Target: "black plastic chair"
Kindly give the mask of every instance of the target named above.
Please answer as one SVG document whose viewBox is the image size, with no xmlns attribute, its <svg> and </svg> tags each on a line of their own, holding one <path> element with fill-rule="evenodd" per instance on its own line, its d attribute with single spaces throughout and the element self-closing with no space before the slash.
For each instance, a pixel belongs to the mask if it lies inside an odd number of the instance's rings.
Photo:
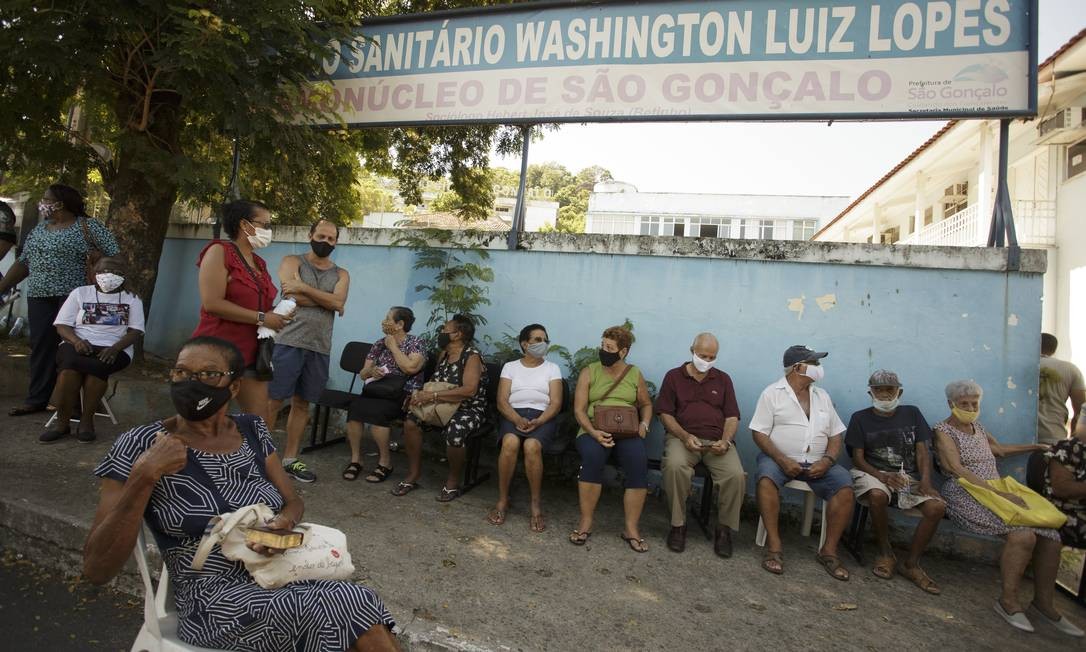
<svg viewBox="0 0 1086 652">
<path fill-rule="evenodd" d="M 348 391 L 328 389 L 324 390 L 315 405 L 316 409 L 311 426 L 310 444 L 302 449 L 303 453 L 344 441 L 346 437 L 338 437 L 330 441 L 326 438 L 332 409 L 348 409 L 352 399 L 358 395 L 354 391 L 355 384 L 359 377 L 358 375 L 364 366 L 366 357 L 372 347 L 372 343 L 360 342 L 348 342 L 340 355 L 340 368 L 353 375 Z"/>
<path fill-rule="evenodd" d="M 488 379 L 485 394 L 487 406 L 483 423 L 477 431 L 469 436 L 465 444 L 466 448 L 466 459 L 463 480 L 461 486 L 461 494 L 465 494 L 473 488 L 488 480 L 491 474 L 487 472 L 480 474 L 479 465 L 484 440 L 486 434 L 495 432 L 498 426 L 497 398 L 499 381 L 502 365 L 495 363 L 485 363 Z"/>
</svg>

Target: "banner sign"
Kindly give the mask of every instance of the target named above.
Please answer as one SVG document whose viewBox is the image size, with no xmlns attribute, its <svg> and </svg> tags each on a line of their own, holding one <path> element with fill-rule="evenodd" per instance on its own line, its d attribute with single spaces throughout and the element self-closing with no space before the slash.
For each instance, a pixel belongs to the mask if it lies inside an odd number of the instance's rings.
<svg viewBox="0 0 1086 652">
<path fill-rule="evenodd" d="M 348 125 L 440 124 L 687 120 L 921 119 L 1028 116 L 1036 111 L 1036 0 L 718 0 L 699 2 L 526 3 L 475 10 L 404 16 L 363 25 L 352 43 L 333 43 L 339 54 L 322 64 L 332 82 L 315 82 L 304 101 L 334 112 Z"/>
</svg>

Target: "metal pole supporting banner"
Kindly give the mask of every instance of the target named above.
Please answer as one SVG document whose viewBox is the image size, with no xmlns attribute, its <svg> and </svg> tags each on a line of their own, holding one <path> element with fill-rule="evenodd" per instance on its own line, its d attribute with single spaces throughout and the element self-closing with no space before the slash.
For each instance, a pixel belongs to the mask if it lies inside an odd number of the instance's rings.
<svg viewBox="0 0 1086 652">
<path fill-rule="evenodd" d="M 531 125 L 526 125 L 521 127 L 522 147 L 522 156 L 519 185 L 507 243 L 508 250 L 516 250 L 519 239 L 519 235 L 524 229 L 526 206 L 526 183 L 528 164 L 528 157 L 531 134 Z"/>
<path fill-rule="evenodd" d="M 1010 119 L 1001 119 L 1000 124 L 999 154 L 997 187 L 988 241 L 988 247 L 1009 247 L 1011 259 L 1017 261 L 1019 249 L 1013 215 L 1013 210 L 1007 181 L 1009 160 L 1009 135 Z"/>
</svg>

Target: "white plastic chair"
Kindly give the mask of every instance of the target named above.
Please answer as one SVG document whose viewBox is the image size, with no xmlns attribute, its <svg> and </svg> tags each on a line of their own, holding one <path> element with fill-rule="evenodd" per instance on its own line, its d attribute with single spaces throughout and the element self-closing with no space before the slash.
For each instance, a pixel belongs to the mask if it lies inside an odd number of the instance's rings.
<svg viewBox="0 0 1086 652">
<path fill-rule="evenodd" d="M 147 540 L 141 527 L 134 553 L 145 590 L 144 621 L 130 652 L 217 652 L 206 648 L 198 647 L 180 641 L 177 636 L 177 621 L 175 604 L 167 570 L 164 563 L 161 570 L 157 591 L 154 587 L 147 559 Z"/>
<path fill-rule="evenodd" d="M 804 513 L 801 532 L 804 537 L 810 537 L 813 521 L 813 515 L 816 497 L 809 485 L 805 482 L 798 480 L 791 480 L 784 485 L 784 487 L 798 490 L 804 492 Z M 824 547 L 827 533 L 827 508 L 824 500 L 822 501 L 821 512 L 821 521 L 819 551 Z M 756 546 L 764 547 L 767 534 L 763 521 L 760 516 L 758 523 L 756 537 Z"/>
<path fill-rule="evenodd" d="M 106 397 L 103 396 L 97 409 L 94 416 L 108 417 L 114 426 L 119 422 L 116 418 Z M 57 419 L 57 412 L 54 411 L 44 426 L 47 430 Z M 80 419 L 74 416 L 69 420 L 74 423 L 79 423 Z M 83 390 L 80 388 L 80 405 L 82 405 L 83 397 Z"/>
</svg>

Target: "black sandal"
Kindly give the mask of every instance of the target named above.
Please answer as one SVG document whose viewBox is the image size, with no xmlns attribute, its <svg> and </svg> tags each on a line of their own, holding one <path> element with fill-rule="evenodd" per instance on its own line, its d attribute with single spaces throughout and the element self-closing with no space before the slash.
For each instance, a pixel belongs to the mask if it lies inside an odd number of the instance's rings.
<svg viewBox="0 0 1086 652">
<path fill-rule="evenodd" d="M 394 468 L 384 466 L 379 464 L 370 475 L 365 478 L 365 481 L 371 483 L 380 483 L 385 481 L 391 474 Z"/>
<path fill-rule="evenodd" d="M 352 462 L 347 465 L 347 467 L 343 470 L 342 475 L 343 479 L 349 481 L 355 481 L 363 470 L 362 463 Z"/>
</svg>

